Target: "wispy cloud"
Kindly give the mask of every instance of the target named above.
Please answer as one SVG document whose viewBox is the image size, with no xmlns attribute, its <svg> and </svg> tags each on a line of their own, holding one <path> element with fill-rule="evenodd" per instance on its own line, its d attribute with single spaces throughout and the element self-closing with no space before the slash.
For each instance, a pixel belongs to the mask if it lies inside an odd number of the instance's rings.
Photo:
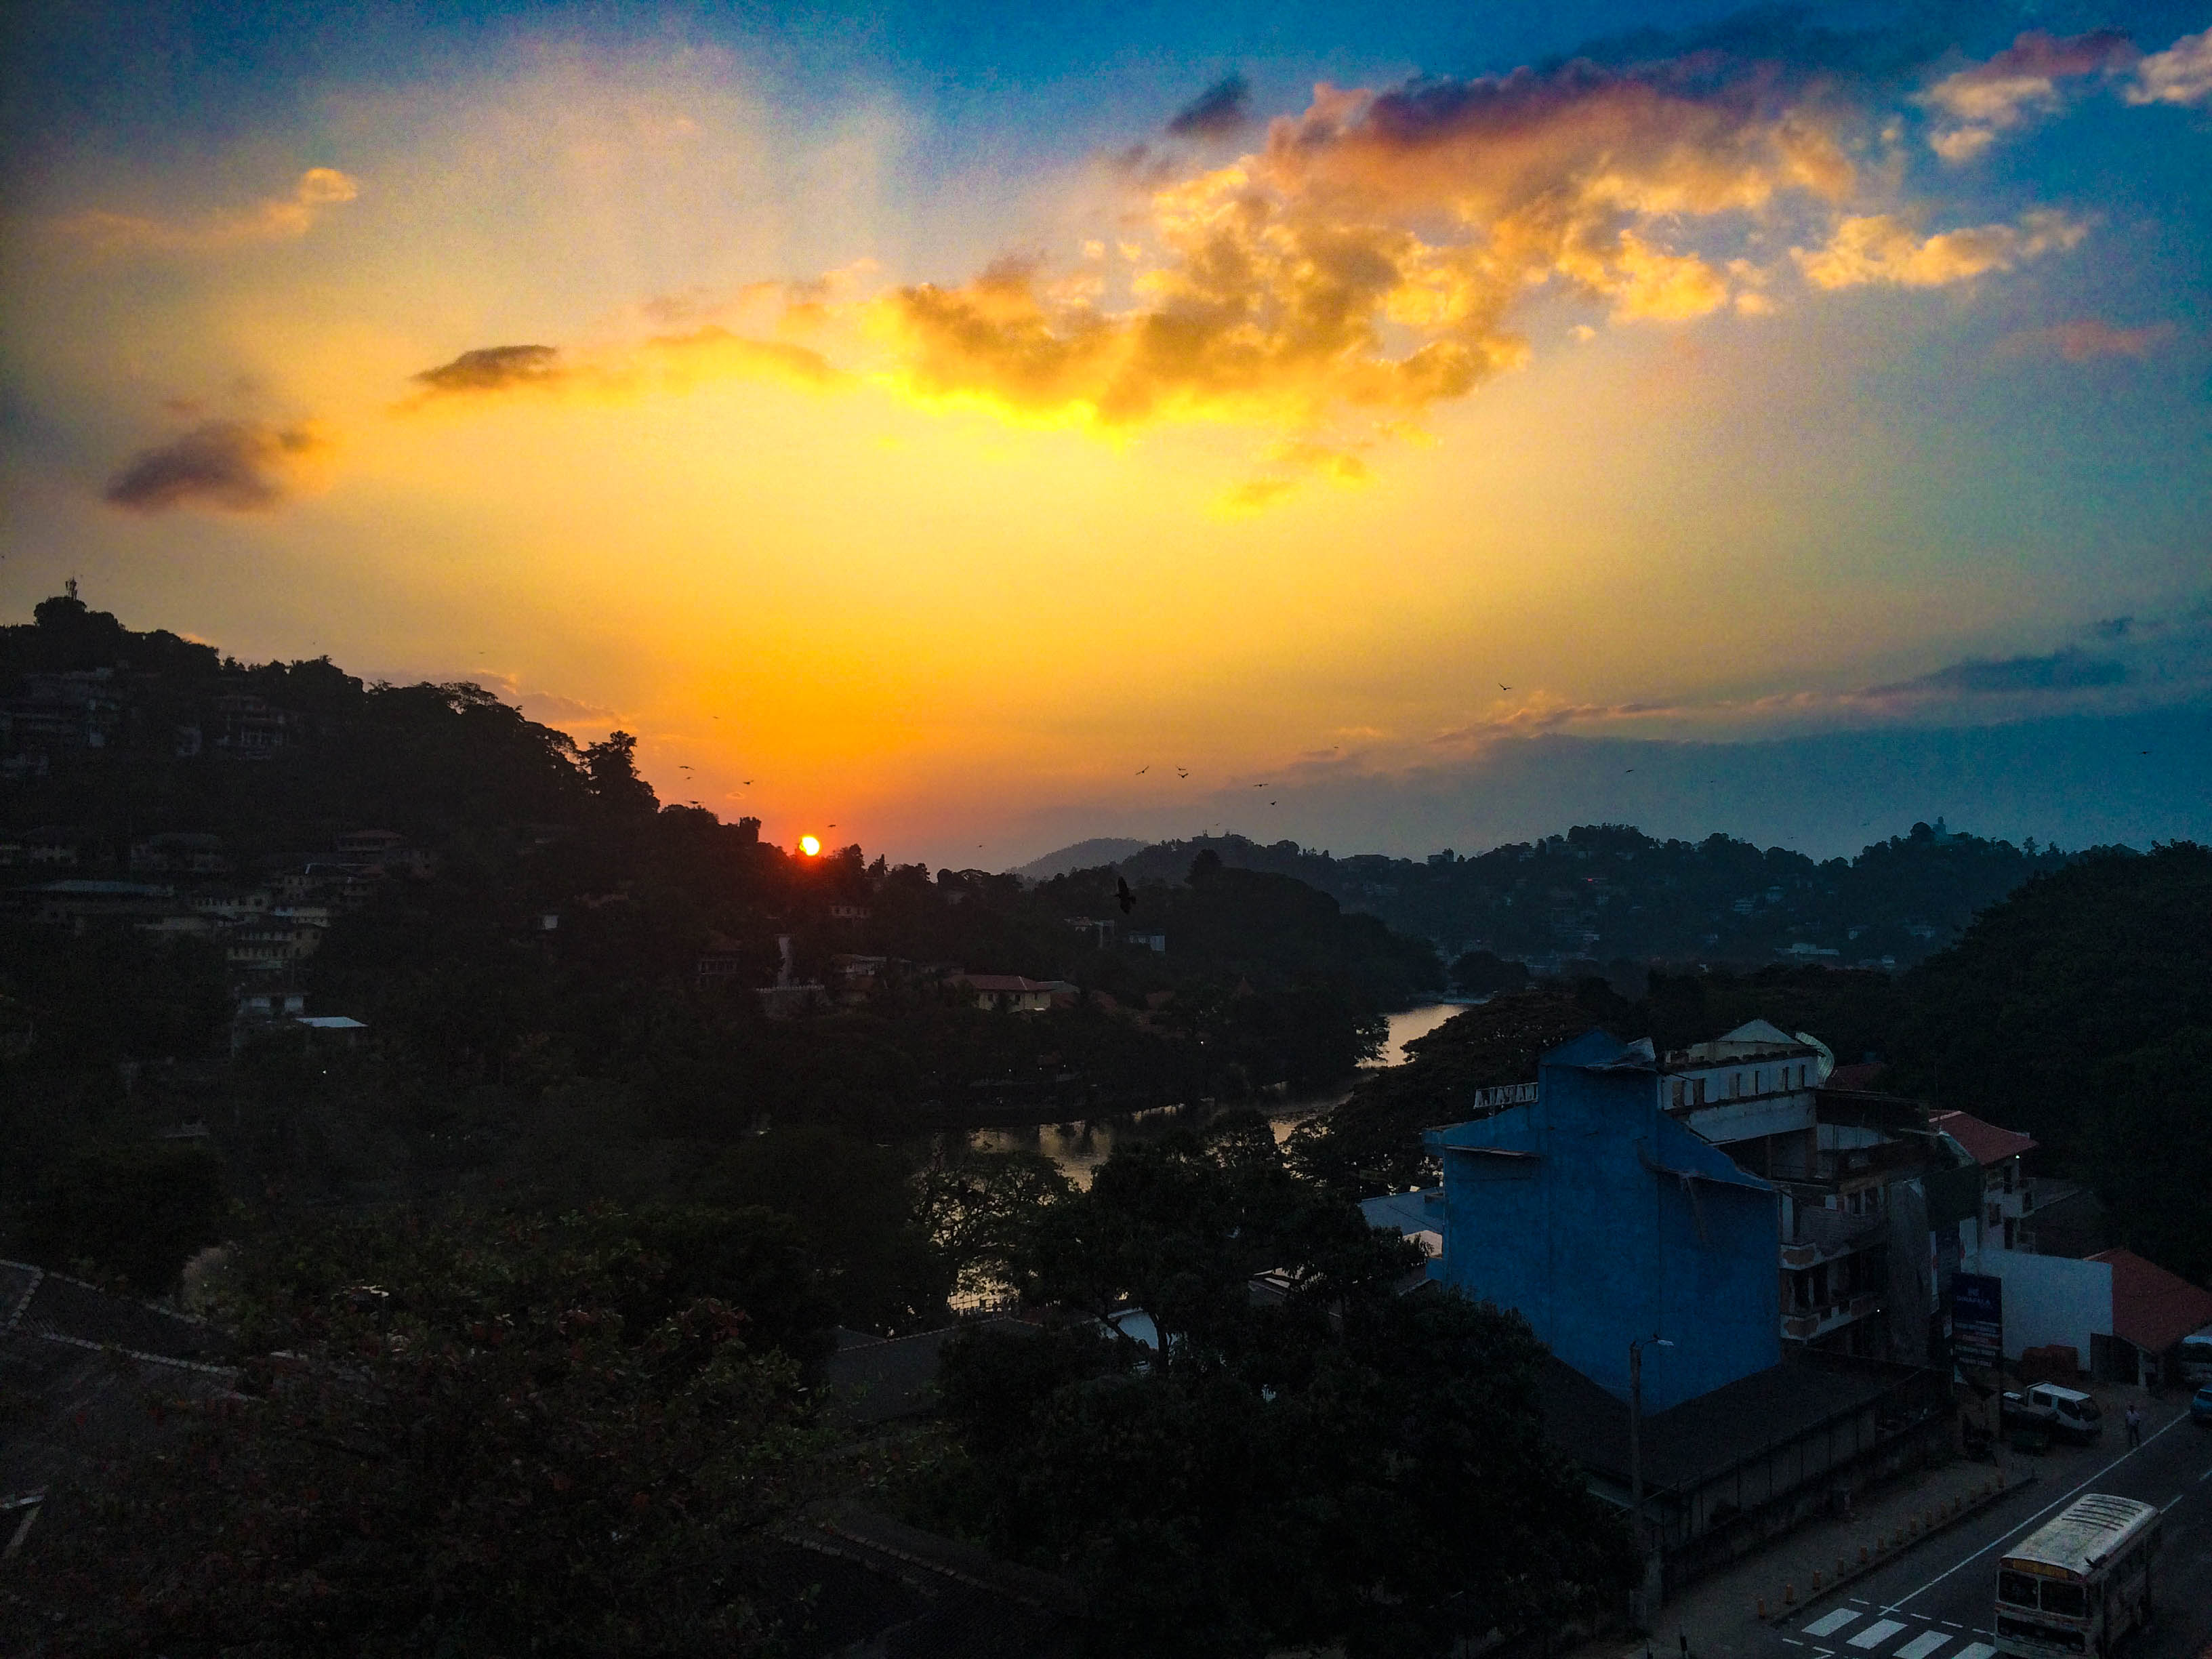
<svg viewBox="0 0 2212 1659">
<path fill-rule="evenodd" d="M 849 377 L 817 350 L 787 341 L 752 338 L 710 323 L 684 334 L 658 336 L 630 347 L 570 353 L 542 343 L 474 348 L 410 377 L 422 389 L 400 406 L 411 410 L 435 403 L 523 394 L 612 399 L 632 397 L 647 390 L 684 391 L 701 382 L 721 380 L 765 380 L 823 392 L 848 385 Z"/>
<path fill-rule="evenodd" d="M 1942 118 L 1928 142 L 1944 160 L 1960 163 L 1984 153 L 1998 137 L 2062 107 L 2061 82 L 2097 74 L 2116 72 L 2134 64 L 2141 54 L 2124 33 L 2107 30 L 2071 37 L 2057 37 L 2039 30 L 2021 33 L 2011 46 L 1990 59 L 1943 77 L 1925 93 L 1922 100 Z"/>
<path fill-rule="evenodd" d="M 114 506 L 146 515 L 189 505 L 234 513 L 255 513 L 272 509 L 293 493 L 301 464 L 329 447 L 329 440 L 310 422 L 284 426 L 250 420 L 210 420 L 165 443 L 139 452 L 112 478 L 103 498 Z"/>
<path fill-rule="evenodd" d="M 356 199 L 360 187 L 354 177 L 333 168 L 317 167 L 302 173 L 288 195 L 264 198 L 245 210 L 182 222 L 93 209 L 53 222 L 52 228 L 58 238 L 102 255 L 143 252 L 215 252 L 244 245 L 295 240 L 305 235 L 326 210 Z"/>
<path fill-rule="evenodd" d="M 2175 325 L 2168 321 L 2124 329 L 2095 319 L 2076 319 L 2045 327 L 2011 333 L 1998 343 L 1996 349 L 2002 356 L 2056 355 L 2069 362 L 2077 363 L 2109 356 L 2142 358 L 2175 337 Z"/>
<path fill-rule="evenodd" d="M 1251 87 L 1242 73 L 1231 73 L 1210 87 L 1167 123 L 1165 130 L 1172 137 L 1212 138 L 1227 137 L 1249 125 Z"/>
<path fill-rule="evenodd" d="M 1893 215 L 1862 216 L 1840 219 L 1826 244 L 1815 249 L 1792 248 L 1792 255 L 1809 283 L 1830 290 L 1875 284 L 1912 288 L 1943 287 L 1996 271 L 2004 271 L 2053 251 L 2074 247 L 2087 234 L 2085 223 L 2055 211 L 2043 210 L 2026 214 L 2017 224 L 1995 223 L 1922 236 L 1902 218 Z"/>
<path fill-rule="evenodd" d="M 2212 29 L 2177 40 L 2170 48 L 2143 59 L 2126 94 L 2130 104 L 2166 104 L 2190 106 L 2212 104 Z"/>
<path fill-rule="evenodd" d="M 2047 654 L 1963 661 L 1905 681 L 1870 688 L 1861 696 L 1872 701 L 1933 695 L 1987 696 L 2058 693 L 2116 686 L 2125 682 L 2128 672 L 2123 664 L 2070 648 Z"/>
</svg>

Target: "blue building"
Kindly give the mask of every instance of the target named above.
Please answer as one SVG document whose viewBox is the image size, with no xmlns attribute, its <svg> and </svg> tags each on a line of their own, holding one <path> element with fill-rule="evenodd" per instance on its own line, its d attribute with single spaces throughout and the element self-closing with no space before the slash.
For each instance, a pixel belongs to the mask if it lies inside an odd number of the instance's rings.
<svg viewBox="0 0 2212 1659">
<path fill-rule="evenodd" d="M 1664 1109 L 1656 1062 L 1648 1042 L 1628 1045 L 1595 1030 L 1543 1056 L 1536 1101 L 1425 1136 L 1443 1169 L 1442 1228 L 1425 1201 L 1423 1218 L 1445 1242 L 1431 1273 L 1472 1297 L 1519 1310 L 1559 1359 L 1621 1400 L 1628 1397 L 1631 1340 L 1656 1335 L 1671 1340 L 1672 1348 L 1647 1347 L 1643 1367 L 1644 1408 L 1655 1413 L 1780 1364 L 1778 1191 Z M 1403 1226 L 1398 1216 L 1370 1218 Z"/>
</svg>

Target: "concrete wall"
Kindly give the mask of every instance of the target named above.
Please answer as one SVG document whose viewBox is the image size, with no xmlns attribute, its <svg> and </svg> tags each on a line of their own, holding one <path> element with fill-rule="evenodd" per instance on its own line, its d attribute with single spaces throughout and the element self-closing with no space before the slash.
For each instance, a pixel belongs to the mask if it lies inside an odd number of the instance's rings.
<svg viewBox="0 0 2212 1659">
<path fill-rule="evenodd" d="M 2026 1348 L 2063 1342 L 2075 1348 L 2078 1366 L 2085 1371 L 2091 1368 L 2091 1335 L 2111 1335 L 2113 1328 L 2111 1264 L 1988 1248 L 1966 1253 L 1961 1261 L 1963 1271 L 2000 1278 L 2003 1285 L 2002 1304 L 2004 1351 L 2007 1359 L 2017 1361 Z"/>
<path fill-rule="evenodd" d="M 1650 1070 L 1605 1063 L 1588 1037 L 1545 1057 L 1537 1103 L 1430 1136 L 1443 1161 L 1449 1245 L 1443 1277 L 1473 1297 L 1520 1310 L 1559 1358 L 1623 1400 L 1629 1395 L 1629 1341 L 1654 1334 L 1673 1339 L 1673 1349 L 1646 1348 L 1643 1377 L 1644 1410 L 1655 1413 L 1779 1363 L 1778 1199 L 1773 1189 L 1661 1111 Z"/>
</svg>

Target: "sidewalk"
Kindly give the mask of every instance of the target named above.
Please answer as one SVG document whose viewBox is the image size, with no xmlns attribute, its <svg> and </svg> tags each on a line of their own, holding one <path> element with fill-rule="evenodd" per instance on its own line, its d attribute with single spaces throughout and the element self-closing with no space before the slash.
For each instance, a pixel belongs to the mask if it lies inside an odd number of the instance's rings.
<svg viewBox="0 0 2212 1659">
<path fill-rule="evenodd" d="M 2122 1418 L 2130 1402 L 2144 1411 L 2146 1435 L 2186 1412 L 2186 1397 L 2175 1392 L 2154 1401 L 2136 1389 L 2099 1384 L 2091 1390 L 2105 1414 L 2105 1435 L 2088 1447 L 2059 1446 L 2034 1457 L 2004 1452 L 2005 1492 L 1989 1497 L 1999 1468 L 1987 1462 L 1960 1461 L 1917 1473 L 1862 1495 L 1851 1516 L 1811 1522 L 1671 1598 L 1655 1617 L 1649 1647 L 1661 1659 L 1678 1652 L 1683 1637 L 1697 1659 L 1743 1659 L 1771 1654 L 1772 1622 L 1835 1589 L 1838 1564 L 1855 1577 L 1862 1547 L 1876 1564 L 1898 1559 L 1900 1533 L 1907 1553 L 1927 1540 L 1931 1519 L 1939 1539 L 1957 1510 L 2025 1516 L 2126 1449 Z M 1584 1644 L 1572 1659 L 1643 1659 L 1648 1644 L 1616 1636 Z M 1795 1602 L 1784 1603 L 1785 1586 L 1794 1590 Z M 1762 1598 L 1768 1620 L 1759 1615 Z"/>
</svg>

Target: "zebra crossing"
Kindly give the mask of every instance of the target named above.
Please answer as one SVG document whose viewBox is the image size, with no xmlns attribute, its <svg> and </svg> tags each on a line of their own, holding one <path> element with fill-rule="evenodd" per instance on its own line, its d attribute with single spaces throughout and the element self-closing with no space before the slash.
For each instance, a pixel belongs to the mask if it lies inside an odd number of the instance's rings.
<svg viewBox="0 0 2212 1659">
<path fill-rule="evenodd" d="M 1806 1650 L 1809 1659 L 1856 1659 L 1863 1655 L 1876 1659 L 1992 1659 L 1997 1651 L 1992 1644 L 1977 1638 L 1987 1632 L 1970 1631 L 1952 1622 L 1859 1604 L 1838 1607 L 1801 1626 L 1796 1636 L 1784 1636 L 1783 1641 Z"/>
</svg>

